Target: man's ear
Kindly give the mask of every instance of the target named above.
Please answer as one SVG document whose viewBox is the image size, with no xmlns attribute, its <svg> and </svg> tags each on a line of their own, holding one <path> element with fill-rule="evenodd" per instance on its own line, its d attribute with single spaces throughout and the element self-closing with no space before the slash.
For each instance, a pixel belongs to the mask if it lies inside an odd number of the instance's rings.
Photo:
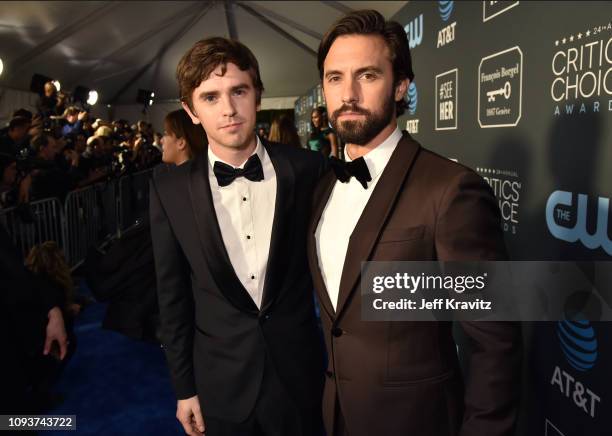
<svg viewBox="0 0 612 436">
<path fill-rule="evenodd" d="M 177 148 L 182 151 L 185 149 L 187 144 L 186 143 L 185 138 L 180 138 L 179 141 L 178 145 L 177 143 Z"/>
<path fill-rule="evenodd" d="M 395 101 L 399 101 L 405 97 L 408 87 L 410 83 L 410 80 L 406 78 L 400 81 L 396 84 L 395 89 Z"/>
<path fill-rule="evenodd" d="M 181 104 L 183 108 L 189 116 L 191 119 L 193 124 L 200 124 L 200 121 L 191 110 L 188 105 L 184 102 L 181 102 Z"/>
</svg>

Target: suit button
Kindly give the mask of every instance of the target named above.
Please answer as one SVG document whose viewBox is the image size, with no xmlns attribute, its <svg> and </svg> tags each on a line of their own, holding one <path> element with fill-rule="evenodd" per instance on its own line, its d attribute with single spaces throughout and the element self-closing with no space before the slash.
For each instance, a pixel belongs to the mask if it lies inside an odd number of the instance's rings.
<svg viewBox="0 0 612 436">
<path fill-rule="evenodd" d="M 334 337 L 338 337 L 342 336 L 344 332 L 343 331 L 342 329 L 338 327 L 334 327 L 331 332 Z"/>
<path fill-rule="evenodd" d="M 334 377 L 334 376 L 333 372 L 332 372 L 328 370 L 326 370 L 325 373 L 326 377 L 331 378 L 329 379 L 333 379 Z"/>
</svg>

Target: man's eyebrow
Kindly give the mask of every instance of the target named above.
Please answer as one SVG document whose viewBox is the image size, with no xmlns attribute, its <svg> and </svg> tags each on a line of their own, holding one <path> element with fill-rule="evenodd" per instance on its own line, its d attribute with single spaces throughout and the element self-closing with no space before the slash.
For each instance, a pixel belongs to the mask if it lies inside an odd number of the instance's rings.
<svg viewBox="0 0 612 436">
<path fill-rule="evenodd" d="M 218 96 L 220 92 L 216 91 L 202 91 L 198 96 L 199 99 L 203 99 L 209 96 Z"/>
<path fill-rule="evenodd" d="M 374 66 L 367 66 L 365 67 L 360 68 L 354 72 L 356 73 L 354 74 L 359 75 L 368 72 L 374 72 L 372 73 L 382 74 L 382 70 L 378 67 Z"/>
<path fill-rule="evenodd" d="M 198 96 L 198 98 L 202 99 L 207 97 L 210 96 L 219 96 L 220 92 L 216 90 L 211 90 L 213 91 L 202 91 Z M 239 84 L 231 87 L 230 90 L 232 92 L 243 89 L 249 89 L 252 87 L 247 83 L 241 83 Z"/>
<path fill-rule="evenodd" d="M 330 70 L 325 73 L 325 76 L 326 78 L 332 75 L 342 75 L 342 72 L 338 70 Z"/>
<path fill-rule="evenodd" d="M 371 65 L 367 66 L 357 69 L 354 74 L 358 75 L 362 74 L 366 72 L 371 72 L 379 74 L 382 74 L 382 70 L 378 67 Z M 325 73 L 326 78 L 332 75 L 340 75 L 344 74 L 341 71 L 337 70 L 330 70 Z"/>
<path fill-rule="evenodd" d="M 230 88 L 232 92 L 233 91 L 244 89 L 249 89 L 252 87 L 247 83 L 243 83 L 236 85 Z"/>
</svg>

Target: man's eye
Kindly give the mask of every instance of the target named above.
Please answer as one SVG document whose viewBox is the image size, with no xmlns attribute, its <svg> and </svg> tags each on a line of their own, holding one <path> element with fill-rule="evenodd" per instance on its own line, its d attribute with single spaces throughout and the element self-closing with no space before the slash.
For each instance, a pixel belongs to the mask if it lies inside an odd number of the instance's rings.
<svg viewBox="0 0 612 436">
<path fill-rule="evenodd" d="M 216 97 L 211 95 L 205 97 L 205 101 L 211 103 L 209 102 L 214 102 L 216 99 Z"/>
<path fill-rule="evenodd" d="M 328 82 L 338 82 L 340 79 L 340 77 L 338 76 L 331 76 L 328 78 Z"/>
<path fill-rule="evenodd" d="M 245 91 L 241 89 L 237 90 L 235 90 L 234 94 L 238 96 L 244 95 L 245 93 Z"/>
<path fill-rule="evenodd" d="M 372 73 L 365 73 L 361 76 L 366 80 L 371 80 L 375 78 L 376 76 Z"/>
</svg>

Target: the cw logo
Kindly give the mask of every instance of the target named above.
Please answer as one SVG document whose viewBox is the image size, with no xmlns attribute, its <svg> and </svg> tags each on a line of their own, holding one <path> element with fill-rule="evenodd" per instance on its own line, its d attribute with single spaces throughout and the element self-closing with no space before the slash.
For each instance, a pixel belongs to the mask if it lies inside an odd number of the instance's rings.
<svg viewBox="0 0 612 436">
<path fill-rule="evenodd" d="M 612 255 L 612 242 L 608 236 L 609 198 L 598 197 L 598 205 L 596 229 L 593 234 L 588 233 L 587 228 L 587 206 L 588 196 L 584 194 L 578 194 L 577 206 L 573 210 L 561 209 L 558 206 L 572 207 L 572 193 L 558 190 L 552 193 L 548 199 L 546 206 L 546 220 L 549 231 L 555 238 L 572 243 L 580 240 L 588 249 L 594 249 L 601 247 L 607 254 Z M 577 215 L 574 227 L 561 226 L 558 222 L 571 222 L 574 210 Z"/>
<path fill-rule="evenodd" d="M 409 48 L 412 49 L 421 44 L 423 36 L 423 14 L 420 14 L 419 16 L 405 26 L 404 29 L 407 35 L 409 42 Z"/>
</svg>

